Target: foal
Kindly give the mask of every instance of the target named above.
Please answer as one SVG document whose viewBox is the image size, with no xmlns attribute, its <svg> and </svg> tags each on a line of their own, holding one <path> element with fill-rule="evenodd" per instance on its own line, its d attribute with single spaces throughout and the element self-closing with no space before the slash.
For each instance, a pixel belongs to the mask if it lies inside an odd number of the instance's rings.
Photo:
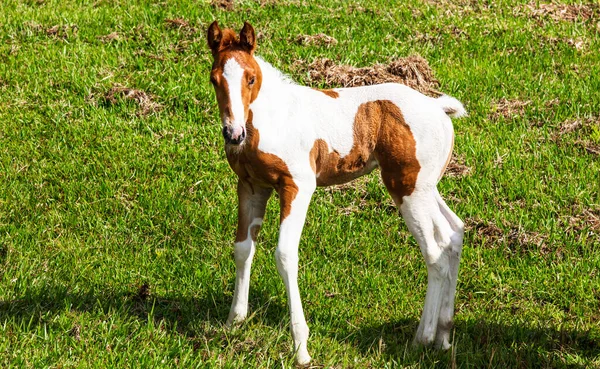
<svg viewBox="0 0 600 369">
<path fill-rule="evenodd" d="M 240 322 L 247 317 L 250 273 L 257 235 L 263 219 L 267 202 L 274 188 L 280 196 L 280 232 L 275 257 L 278 270 L 285 284 L 291 317 L 291 330 L 298 364 L 307 364 L 311 359 L 307 350 L 309 331 L 303 311 L 298 284 L 298 246 L 309 203 L 316 186 L 326 186 L 348 182 L 379 167 L 383 181 L 419 245 L 427 266 L 428 284 L 423 313 L 415 338 L 416 344 L 432 344 L 447 350 L 450 346 L 449 337 L 454 311 L 454 299 L 463 238 L 463 223 L 446 205 L 436 187 L 450 159 L 454 137 L 452 122 L 449 117 L 460 117 L 466 113 L 461 103 L 452 97 L 430 98 L 402 84 L 386 84 L 364 87 L 317 90 L 295 84 L 272 66 L 255 55 L 256 37 L 253 27 L 246 22 L 238 37 L 232 29 L 221 30 L 215 20 L 208 29 L 208 43 L 214 58 L 210 79 L 214 87 L 219 107 L 228 162 L 238 177 L 238 221 L 235 245 L 236 279 L 233 300 L 227 324 Z"/>
</svg>

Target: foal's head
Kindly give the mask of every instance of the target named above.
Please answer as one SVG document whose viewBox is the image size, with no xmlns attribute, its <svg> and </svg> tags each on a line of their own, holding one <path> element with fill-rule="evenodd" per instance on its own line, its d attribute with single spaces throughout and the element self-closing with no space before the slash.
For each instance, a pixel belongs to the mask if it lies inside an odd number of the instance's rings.
<svg viewBox="0 0 600 369">
<path fill-rule="evenodd" d="M 215 89 L 223 127 L 222 131 L 226 144 L 235 145 L 241 144 L 246 136 L 246 123 L 249 113 L 249 106 L 257 97 L 261 86 L 262 78 L 261 70 L 253 56 L 256 45 L 256 39 L 254 29 L 249 23 L 245 23 L 238 37 L 234 31 L 230 29 L 221 30 L 216 20 L 209 26 L 207 36 L 208 44 L 212 51 L 214 60 L 211 73 L 210 80 Z"/>
</svg>

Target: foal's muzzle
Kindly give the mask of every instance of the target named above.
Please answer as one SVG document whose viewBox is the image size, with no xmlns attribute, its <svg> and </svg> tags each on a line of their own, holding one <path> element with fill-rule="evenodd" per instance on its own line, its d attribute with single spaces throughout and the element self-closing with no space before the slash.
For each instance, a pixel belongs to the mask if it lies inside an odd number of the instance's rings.
<svg viewBox="0 0 600 369">
<path fill-rule="evenodd" d="M 242 127 L 241 133 L 235 134 L 233 128 L 229 126 L 225 126 L 222 131 L 224 139 L 226 144 L 238 145 L 242 143 L 246 136 L 246 131 Z"/>
</svg>

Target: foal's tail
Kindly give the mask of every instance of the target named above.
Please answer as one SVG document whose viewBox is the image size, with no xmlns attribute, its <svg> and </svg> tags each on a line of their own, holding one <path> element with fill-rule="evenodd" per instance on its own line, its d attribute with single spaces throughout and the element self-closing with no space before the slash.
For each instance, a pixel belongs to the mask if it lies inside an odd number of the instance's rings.
<svg viewBox="0 0 600 369">
<path fill-rule="evenodd" d="M 444 111 L 446 114 L 452 118 L 458 118 L 467 115 L 467 112 L 462 103 L 455 98 L 447 95 L 443 95 L 434 100 L 438 103 L 438 104 Z"/>
</svg>

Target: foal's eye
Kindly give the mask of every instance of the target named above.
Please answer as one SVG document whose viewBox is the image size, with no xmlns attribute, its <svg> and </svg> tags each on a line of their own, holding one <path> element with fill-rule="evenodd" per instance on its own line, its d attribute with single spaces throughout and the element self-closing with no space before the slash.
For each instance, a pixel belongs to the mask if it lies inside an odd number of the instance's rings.
<svg viewBox="0 0 600 369">
<path fill-rule="evenodd" d="M 249 81 L 248 83 L 249 85 L 250 86 L 254 85 L 255 81 L 255 77 L 252 77 Z"/>
<path fill-rule="evenodd" d="M 217 83 L 215 78 L 212 76 L 210 77 L 210 81 L 212 85 L 216 85 L 216 83 Z"/>
</svg>

